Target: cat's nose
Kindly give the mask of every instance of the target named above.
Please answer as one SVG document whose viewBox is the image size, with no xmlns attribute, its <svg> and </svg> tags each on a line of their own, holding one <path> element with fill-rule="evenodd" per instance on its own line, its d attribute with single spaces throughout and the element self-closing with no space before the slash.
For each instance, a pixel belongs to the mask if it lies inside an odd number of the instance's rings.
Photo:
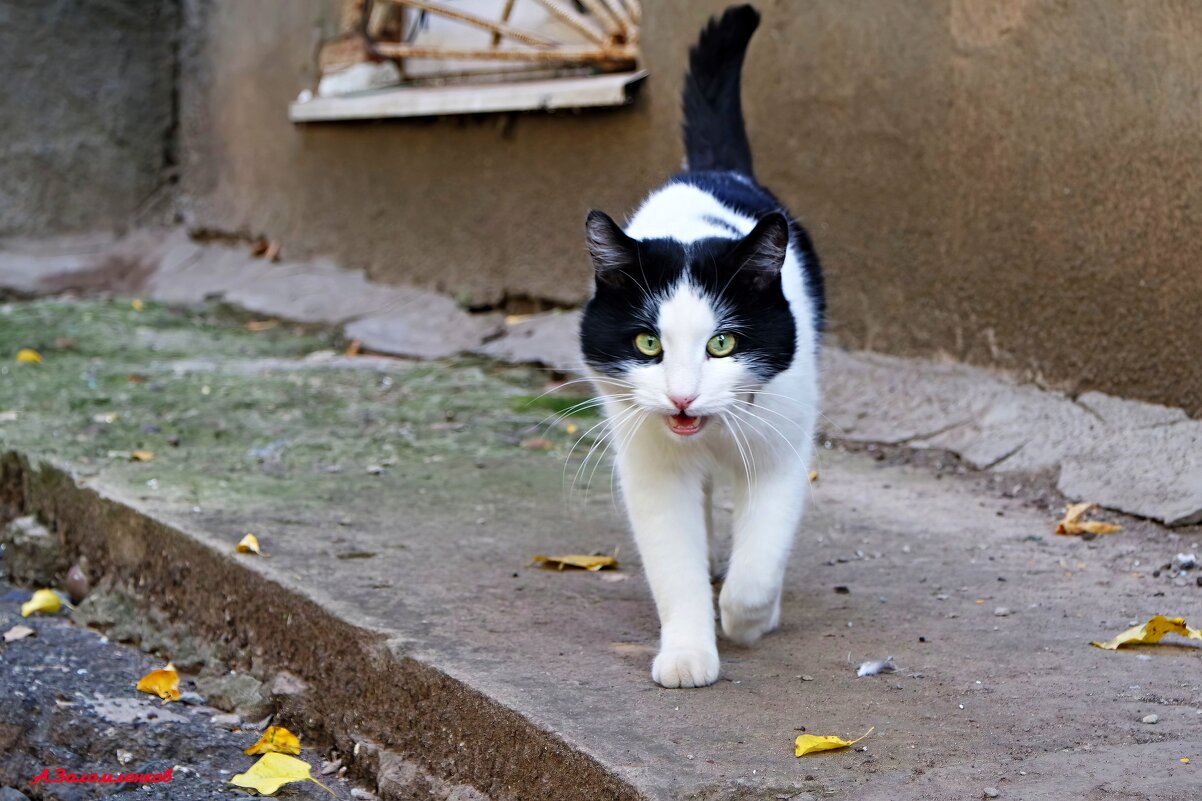
<svg viewBox="0 0 1202 801">
<path fill-rule="evenodd" d="M 686 412 L 690 404 L 696 400 L 696 395 L 691 396 L 669 396 L 670 401 L 677 407 L 680 412 Z"/>
</svg>

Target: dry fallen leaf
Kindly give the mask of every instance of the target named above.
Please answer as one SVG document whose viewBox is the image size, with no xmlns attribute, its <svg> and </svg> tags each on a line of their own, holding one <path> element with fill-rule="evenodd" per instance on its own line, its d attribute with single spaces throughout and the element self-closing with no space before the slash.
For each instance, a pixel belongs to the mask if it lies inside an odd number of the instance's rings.
<svg viewBox="0 0 1202 801">
<path fill-rule="evenodd" d="M 151 461 L 155 458 L 155 454 L 151 451 L 147 450 L 135 450 L 130 453 L 130 461 L 143 462 L 147 462 Z"/>
<path fill-rule="evenodd" d="M 266 753 L 246 772 L 235 776 L 229 781 L 236 786 L 251 789 L 263 795 L 273 795 L 284 784 L 300 781 L 312 781 L 334 796 L 333 792 L 310 775 L 311 768 L 309 764 L 295 757 L 280 753 Z"/>
<path fill-rule="evenodd" d="M 1080 519 L 1097 505 L 1089 502 L 1084 502 L 1070 505 L 1067 509 L 1064 518 L 1058 522 L 1055 533 L 1061 535 L 1100 534 L 1114 533 L 1122 529 L 1120 525 L 1096 521 L 1083 521 Z"/>
<path fill-rule="evenodd" d="M 280 726 L 269 726 L 264 732 L 259 740 L 251 747 L 244 749 L 244 753 L 248 755 L 257 755 L 271 753 L 277 753 L 297 755 L 300 751 L 299 738 L 287 729 Z"/>
<path fill-rule="evenodd" d="M 268 330 L 276 327 L 280 324 L 278 320 L 270 319 L 272 320 L 263 320 L 249 321 L 244 324 L 244 328 L 251 332 L 258 332 Z"/>
<path fill-rule="evenodd" d="M 795 742 L 795 756 L 800 757 L 810 753 L 847 747 L 859 742 L 871 734 L 875 727 L 871 727 L 865 734 L 854 740 L 848 741 L 836 736 L 823 736 L 807 734 L 798 735 Z"/>
<path fill-rule="evenodd" d="M 43 362 L 42 356 L 35 350 L 26 348 L 18 351 L 16 355 L 16 360 L 18 363 L 39 364 Z"/>
<path fill-rule="evenodd" d="M 535 562 L 541 564 L 545 567 L 562 570 L 566 567 L 571 567 L 594 571 L 610 568 L 616 569 L 618 565 L 616 558 L 612 556 L 578 555 L 545 556 L 536 554 L 533 558 Z"/>
<path fill-rule="evenodd" d="M 34 629 L 19 624 L 12 627 L 4 633 L 3 638 L 6 643 L 8 643 L 23 639 L 36 633 Z"/>
<path fill-rule="evenodd" d="M 54 613 L 59 611 L 63 605 L 59 596 L 50 589 L 40 589 L 35 591 L 30 600 L 21 605 L 21 613 L 23 617 L 28 617 L 35 612 Z"/>
<path fill-rule="evenodd" d="M 362 345 L 361 341 L 357 339 L 353 339 L 346 347 L 344 353 L 345 356 L 352 357 L 359 355 L 362 349 Z"/>
<path fill-rule="evenodd" d="M 1194 629 L 1187 626 L 1182 617 L 1169 618 L 1157 614 L 1146 623 L 1126 630 L 1107 642 L 1091 642 L 1091 645 L 1108 650 L 1116 650 L 1121 646 L 1127 644 L 1153 644 L 1162 639 L 1166 634 L 1174 633 L 1190 639 L 1202 640 L 1202 630 Z"/>
<path fill-rule="evenodd" d="M 160 697 L 165 702 L 178 701 L 180 697 L 178 674 L 172 663 L 168 663 L 165 668 L 152 671 L 144 676 L 137 682 L 136 690 Z"/>
<path fill-rule="evenodd" d="M 257 555 L 261 555 L 260 547 L 256 536 L 252 533 L 247 533 L 236 546 L 236 553 L 253 553 Z"/>
</svg>

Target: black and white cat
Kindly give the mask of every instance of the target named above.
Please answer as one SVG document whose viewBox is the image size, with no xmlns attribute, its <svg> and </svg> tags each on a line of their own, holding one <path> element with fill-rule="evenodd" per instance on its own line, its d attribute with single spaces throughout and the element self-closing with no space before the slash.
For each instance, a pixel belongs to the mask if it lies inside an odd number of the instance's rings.
<svg viewBox="0 0 1202 801">
<path fill-rule="evenodd" d="M 659 614 L 662 640 L 651 677 L 663 687 L 702 687 L 720 676 L 710 575 L 725 576 L 719 599 L 722 630 L 731 641 L 748 645 L 779 625 L 783 573 L 809 489 L 808 476 L 819 396 L 816 360 L 824 310 L 821 268 L 808 236 L 775 197 L 756 183 L 741 109 L 740 76 L 748 42 L 759 22 L 759 13 L 747 5 L 730 8 L 704 28 L 690 56 L 683 97 L 686 170 L 652 193 L 623 229 L 601 211 L 590 212 L 586 223 L 587 245 L 595 267 L 595 293 L 582 316 L 582 355 L 604 404 L 624 501 Z M 723 560 L 712 529 L 711 495 L 714 478 L 733 480 L 735 504 L 729 561 Z"/>
</svg>

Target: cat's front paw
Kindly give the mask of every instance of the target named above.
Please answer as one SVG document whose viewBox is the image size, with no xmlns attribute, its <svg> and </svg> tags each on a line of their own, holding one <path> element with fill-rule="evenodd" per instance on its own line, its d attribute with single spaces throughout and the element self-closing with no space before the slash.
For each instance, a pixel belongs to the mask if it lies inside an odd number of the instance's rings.
<svg viewBox="0 0 1202 801">
<path fill-rule="evenodd" d="M 720 595 L 719 603 L 722 629 L 727 638 L 736 643 L 743 645 L 751 645 L 767 633 L 774 630 L 779 626 L 780 616 L 780 595 L 775 595 L 769 602 L 754 601 L 750 602 L 739 598 L 734 592 L 729 592 L 729 583 Z"/>
<path fill-rule="evenodd" d="M 692 688 L 708 686 L 718 680 L 719 673 L 719 659 L 716 649 L 691 649 L 672 648 L 661 650 L 653 662 L 652 671 L 653 680 L 665 688 Z"/>
</svg>

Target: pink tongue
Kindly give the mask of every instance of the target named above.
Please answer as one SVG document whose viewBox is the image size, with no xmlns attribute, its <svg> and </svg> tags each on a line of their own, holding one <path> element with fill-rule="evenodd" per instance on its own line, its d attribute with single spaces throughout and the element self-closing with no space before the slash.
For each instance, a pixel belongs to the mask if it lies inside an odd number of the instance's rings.
<svg viewBox="0 0 1202 801">
<path fill-rule="evenodd" d="M 679 428 L 696 428 L 699 424 L 699 418 L 695 418 L 684 414 L 673 415 L 672 419 L 675 426 Z"/>
</svg>

